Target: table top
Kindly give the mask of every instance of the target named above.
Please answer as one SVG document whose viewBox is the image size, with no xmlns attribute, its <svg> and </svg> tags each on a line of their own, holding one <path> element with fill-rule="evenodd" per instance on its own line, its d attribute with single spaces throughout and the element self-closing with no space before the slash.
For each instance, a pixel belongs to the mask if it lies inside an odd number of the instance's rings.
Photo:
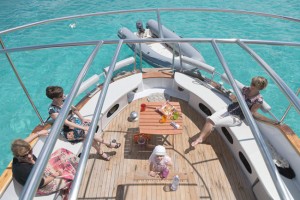
<svg viewBox="0 0 300 200">
<path fill-rule="evenodd" d="M 163 102 L 145 102 L 146 106 L 145 111 L 141 111 L 140 113 L 140 117 L 139 122 L 140 133 L 145 134 L 151 134 L 168 135 L 181 134 L 183 129 L 182 128 L 182 123 L 181 108 L 179 102 L 168 102 L 172 105 L 173 105 L 180 115 L 177 120 L 173 120 L 168 118 L 166 122 L 162 123 L 158 122 L 161 118 L 162 114 L 155 109 L 160 107 L 165 103 Z M 178 129 L 174 128 L 170 123 L 173 121 L 181 126 Z"/>
</svg>

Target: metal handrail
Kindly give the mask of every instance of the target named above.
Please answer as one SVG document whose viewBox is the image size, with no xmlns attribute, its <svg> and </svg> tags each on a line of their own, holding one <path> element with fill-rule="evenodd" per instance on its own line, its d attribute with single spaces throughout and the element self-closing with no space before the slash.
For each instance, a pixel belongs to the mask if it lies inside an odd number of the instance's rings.
<svg viewBox="0 0 300 200">
<path fill-rule="evenodd" d="M 20 84 L 31 105 L 39 119 L 41 123 L 41 125 L 44 125 L 44 121 L 41 116 L 33 101 L 32 100 L 32 99 L 20 76 L 19 75 L 19 74 L 13 62 L 8 53 L 5 53 L 6 56 L 14 73 Z M 3 49 L 7 49 L 6 48 L 0 36 L 0 43 Z"/>
<path fill-rule="evenodd" d="M 292 103 L 290 103 L 288 107 L 282 117 L 280 121 L 280 123 L 282 123 L 287 115 L 292 106 Z M 298 90 L 296 94 L 296 96 L 298 96 L 300 92 L 300 88 L 298 88 Z"/>
<path fill-rule="evenodd" d="M 298 112 L 300 113 L 300 100 L 295 94 L 287 85 L 267 63 L 253 50 L 242 42 L 243 41 L 237 40 L 237 43 L 247 52 L 261 65 L 268 74 L 274 81 L 281 90 L 289 100 L 295 107 Z"/>
<path fill-rule="evenodd" d="M 282 46 L 291 46 L 300 47 L 300 42 L 292 42 L 278 41 L 260 40 L 238 39 L 233 39 L 211 38 L 178 38 L 174 39 L 166 38 L 152 39 L 146 38 L 148 39 L 124 39 L 124 43 L 126 44 L 143 43 L 180 43 L 211 43 L 212 41 L 213 40 L 219 43 L 236 43 L 237 41 L 238 40 L 246 44 L 260 44 Z M 13 48 L 0 49 L 0 54 L 3 53 L 19 52 L 26 51 L 43 49 L 54 48 L 72 47 L 79 46 L 93 46 L 100 42 L 98 41 L 103 41 L 103 44 L 118 44 L 120 40 L 116 39 L 118 40 L 100 40 L 80 42 L 62 43 L 54 44 L 38 45 L 21 47 Z"/>
<path fill-rule="evenodd" d="M 241 43 L 250 44 L 258 44 L 275 45 L 296 46 L 300 46 L 300 42 L 295 42 L 273 41 L 259 40 L 237 39 L 219 39 L 197 38 L 199 39 L 191 38 L 183 38 L 173 39 L 162 38 L 158 39 L 134 39 L 136 40 L 131 39 L 129 40 L 127 39 L 123 41 L 124 43 L 129 44 L 139 43 L 141 49 L 141 43 L 146 43 L 150 41 L 154 43 L 157 42 L 174 43 L 189 42 L 187 43 L 196 42 L 201 42 L 205 43 L 208 42 L 212 42 L 212 40 L 219 43 L 236 43 L 237 41 Z M 95 45 L 100 42 L 98 41 L 85 41 L 87 42 L 82 42 L 62 43 L 45 45 L 41 45 L 22 47 L 15 48 L 5 49 L 0 50 L 0 53 L 7 53 L 34 50 L 53 48 L 73 47 L 74 46 L 88 46 Z M 120 41 L 118 40 L 108 40 L 104 41 L 100 41 L 104 44 L 116 44 Z M 293 92 L 288 92 L 295 97 L 292 98 L 297 100 L 295 101 L 299 101 L 297 97 Z M 142 63 L 142 55 L 140 50 L 140 63 Z M 218 71 L 214 73 L 218 74 Z M 274 117 L 277 119 L 276 117 L 272 115 Z"/>
<path fill-rule="evenodd" d="M 260 151 L 264 159 L 271 176 L 273 180 L 275 186 L 281 199 L 291 199 L 291 198 L 280 176 L 280 175 L 273 162 L 273 160 L 270 154 L 262 136 L 252 115 L 248 108 L 248 107 L 242 95 L 240 90 L 237 85 L 229 68 L 220 50 L 215 41 L 212 41 L 212 45 L 220 61 L 232 87 L 237 97 L 240 106 L 248 123 L 251 130 L 258 145 Z"/>
<path fill-rule="evenodd" d="M 19 30 L 35 26 L 49 23 L 73 19 L 83 18 L 95 16 L 110 15 L 128 13 L 148 12 L 171 11 L 181 11 L 202 12 L 218 12 L 227 13 L 240 14 L 251 15 L 267 17 L 274 18 L 291 21 L 298 22 L 300 22 L 300 19 L 294 18 L 287 16 L 278 15 L 266 13 L 256 12 L 241 10 L 222 9 L 204 8 L 161 8 L 157 9 L 157 8 L 153 9 L 149 8 L 151 9 L 141 9 L 125 10 L 115 11 L 101 12 L 85 14 L 69 16 L 65 17 L 50 19 L 36 22 L 16 27 L 2 31 L 0 31 L 0 35 L 5 34 Z"/>
<path fill-rule="evenodd" d="M 77 166 L 77 171 L 72 185 L 69 197 L 69 199 L 73 199 L 76 200 L 79 190 L 80 185 L 82 180 L 89 155 L 95 133 L 95 131 L 104 103 L 108 89 L 110 81 L 113 75 L 113 73 L 120 50 L 124 40 L 120 40 L 113 58 L 105 81 L 100 95 L 94 112 L 94 116 L 86 138 L 84 144 L 83 149 L 78 167 Z"/>
<path fill-rule="evenodd" d="M 64 123 L 70 109 L 72 103 L 87 72 L 99 49 L 102 44 L 100 41 L 96 46 L 83 67 L 74 83 L 72 88 L 68 96 L 60 113 L 55 121 L 53 125 L 50 133 L 40 153 L 39 158 L 36 162 L 27 180 L 31 180 L 32 181 L 27 181 L 23 189 L 21 194 L 20 199 L 33 199 L 44 172 L 46 166 L 60 132 L 61 128 Z"/>
<path fill-rule="evenodd" d="M 183 64 L 182 59 L 181 46 L 180 42 L 179 44 L 178 42 L 178 47 L 179 59 L 181 68 L 180 69 L 181 73 L 183 71 L 183 67 L 182 62 Z"/>
<path fill-rule="evenodd" d="M 164 38 L 162 31 L 162 26 L 161 22 L 160 13 L 159 9 L 156 10 L 157 15 L 157 19 L 158 25 L 159 34 L 160 38 Z"/>
<path fill-rule="evenodd" d="M 238 42 L 243 48 L 251 54 L 252 50 L 243 44 L 260 44 L 277 45 L 300 46 L 300 43 L 256 40 L 230 39 L 216 39 L 210 38 L 199 39 L 195 38 L 175 39 L 168 39 L 160 38 L 158 39 L 121 40 L 91 41 L 85 42 L 65 43 L 49 45 L 42 45 L 7 49 L 3 48 L 0 52 L 7 54 L 11 52 L 16 52 L 39 49 L 58 47 L 83 46 L 90 45 L 96 45 L 96 46 L 76 80 L 60 114 L 54 124 L 48 139 L 45 144 L 30 176 L 31 182 L 26 184 L 23 190 L 21 197 L 23 199 L 32 199 L 36 190 L 47 161 L 54 146 L 55 140 L 57 139 L 59 131 L 63 124 L 74 98 L 87 71 L 98 50 L 102 44 L 119 44 L 117 52 L 114 57 L 112 63 L 109 73 L 112 73 L 118 54 L 120 46 L 124 43 L 130 44 L 130 43 L 163 42 L 167 43 L 176 42 L 211 42 L 221 62 L 223 67 L 229 70 L 227 65 L 223 57 L 216 44 L 217 42 L 222 43 L 234 43 Z M 103 12 L 79 15 L 64 17 L 41 21 L 5 30 L 0 32 L 0 36 L 11 32 L 43 24 L 65 20 L 87 17 L 105 15 L 139 12 L 150 12 L 155 11 L 157 14 L 159 26 L 161 28 L 160 15 L 160 11 L 167 11 L 220 12 L 254 15 L 276 18 L 297 22 L 300 22 L 299 19 L 283 16 L 263 13 L 238 10 L 217 9 L 203 8 L 164 8 L 162 9 L 143 9 L 119 11 Z M 239 90 L 238 90 L 232 77 L 230 71 L 228 71 L 227 75 L 237 95 L 243 111 L 247 120 L 250 122 L 250 127 L 256 138 L 260 138 L 261 136 L 256 126 L 252 117 L 244 103 Z M 89 136 L 84 147 L 84 152 L 88 152 L 91 146 L 92 136 L 91 132 L 95 131 L 95 117 L 99 117 L 97 113 L 101 111 L 105 97 L 101 92 L 101 97 L 98 102 L 94 117 L 89 132 Z M 287 85 L 282 85 L 283 80 L 276 78 L 277 74 L 272 72 L 272 77 L 299 111 L 299 101 L 297 101 L 286 86 Z M 259 57 L 255 56 L 253 57 L 268 71 L 268 65 L 265 65 Z M 73 188 L 72 186 L 71 196 L 74 192 L 74 199 L 78 192 L 77 187 Z M 76 178 L 75 185 L 79 182 Z M 256 136 L 256 131 L 258 131 L 258 136 Z M 278 182 L 274 181 L 276 187 L 277 183 Z M 108 76 L 105 82 L 109 79 Z M 275 176 L 278 175 L 275 171 Z M 79 177 L 82 175 L 75 175 Z M 269 159 L 267 154 L 267 159 Z"/>
</svg>

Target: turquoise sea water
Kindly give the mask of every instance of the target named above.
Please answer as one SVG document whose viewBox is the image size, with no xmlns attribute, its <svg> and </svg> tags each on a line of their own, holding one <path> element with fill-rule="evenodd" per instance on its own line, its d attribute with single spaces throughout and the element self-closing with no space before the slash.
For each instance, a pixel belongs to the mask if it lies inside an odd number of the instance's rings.
<svg viewBox="0 0 300 200">
<path fill-rule="evenodd" d="M 122 1 L 118 0 L 95 1 L 77 0 L 49 0 L 7 1 L 1 0 L 0 5 L 0 30 L 2 30 L 46 19 L 96 12 L 119 10 L 149 8 L 174 8 L 178 7 L 193 8 L 211 8 L 236 9 L 282 15 L 300 18 L 300 0 L 292 0 L 288 1 L 282 0 L 273 1 L 267 0 L 239 1 L 235 0 L 231 1 L 203 0 L 177 1 L 171 0 L 167 1 L 155 0 L 144 2 L 133 0 Z M 293 41 L 300 41 L 300 24 L 276 19 L 269 19 L 261 17 L 245 15 L 238 16 L 228 13 L 201 13 L 191 12 L 171 13 L 161 12 L 161 19 L 163 24 L 183 37 L 224 38 L 239 38 Z M 43 118 L 47 119 L 47 107 L 50 102 L 45 96 L 45 88 L 49 85 L 63 85 L 67 94 L 76 76 L 94 47 L 75 47 L 68 49 L 44 50 L 14 53 L 10 54 L 24 83 Z M 117 30 L 123 26 L 133 29 L 138 18 L 144 22 L 151 18 L 156 18 L 156 13 L 144 13 L 142 14 L 128 14 L 63 21 L 19 31 L 2 36 L 7 48 L 22 46 L 53 43 L 106 39 L 117 39 Z M 1 83 L 0 92 L 1 96 L 0 107 L 1 113 L 0 118 L 1 136 L 0 145 L 0 172 L 4 169 L 11 160 L 10 147 L 11 141 L 16 138 L 25 138 L 39 122 L 25 95 L 15 77 L 5 56 L 0 53 L 0 77 Z M 293 47 L 258 46 L 252 44 L 251 47 L 277 72 L 294 92 L 300 87 L 300 76 L 299 72 L 300 62 L 300 49 Z M 255 75 L 265 75 L 264 71 L 237 46 L 222 44 L 220 48 L 227 62 L 236 78 L 245 84 L 249 84 L 250 78 Z M 289 104 L 271 80 L 270 84 L 263 94 L 266 100 L 272 107 L 273 113 L 280 119 Z M 101 50 L 88 74 L 100 73 L 102 68 L 109 65 L 114 48 L 104 46 Z M 206 44 L 197 44 L 196 46 L 202 53 L 207 63 L 216 67 L 219 72 L 224 72 L 211 46 Z M 295 132 L 300 136 L 300 129 L 298 124 L 299 116 L 293 107 L 287 117 L 286 123 L 291 125 Z M 132 51 L 126 50 L 120 54 L 122 58 L 132 55 Z M 72 29 L 69 25 L 75 23 L 76 27 Z"/>
</svg>

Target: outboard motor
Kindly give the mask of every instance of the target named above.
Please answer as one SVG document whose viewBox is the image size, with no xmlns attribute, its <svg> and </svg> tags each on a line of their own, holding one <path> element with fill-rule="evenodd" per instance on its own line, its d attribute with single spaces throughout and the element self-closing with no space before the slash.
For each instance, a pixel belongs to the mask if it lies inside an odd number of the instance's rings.
<svg viewBox="0 0 300 200">
<path fill-rule="evenodd" d="M 143 29 L 143 25 L 142 20 L 141 22 L 140 20 L 136 22 L 136 27 L 138 31 L 139 34 L 142 33 L 146 32 L 145 31 L 144 27 Z"/>
</svg>

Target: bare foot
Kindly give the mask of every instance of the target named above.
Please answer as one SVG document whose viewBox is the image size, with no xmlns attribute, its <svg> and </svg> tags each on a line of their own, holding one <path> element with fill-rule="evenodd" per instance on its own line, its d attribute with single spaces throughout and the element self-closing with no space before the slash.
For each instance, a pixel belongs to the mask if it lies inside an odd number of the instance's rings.
<svg viewBox="0 0 300 200">
<path fill-rule="evenodd" d="M 196 139 L 195 141 L 191 143 L 191 146 L 194 147 L 198 144 L 203 142 L 202 139 Z"/>
<path fill-rule="evenodd" d="M 155 177 L 157 173 L 153 171 L 150 171 L 149 174 L 150 176 Z"/>
<path fill-rule="evenodd" d="M 108 155 L 104 152 L 100 153 L 97 153 L 101 156 L 99 157 L 102 158 L 104 160 L 109 161 L 111 158 L 112 157 Z"/>
</svg>

